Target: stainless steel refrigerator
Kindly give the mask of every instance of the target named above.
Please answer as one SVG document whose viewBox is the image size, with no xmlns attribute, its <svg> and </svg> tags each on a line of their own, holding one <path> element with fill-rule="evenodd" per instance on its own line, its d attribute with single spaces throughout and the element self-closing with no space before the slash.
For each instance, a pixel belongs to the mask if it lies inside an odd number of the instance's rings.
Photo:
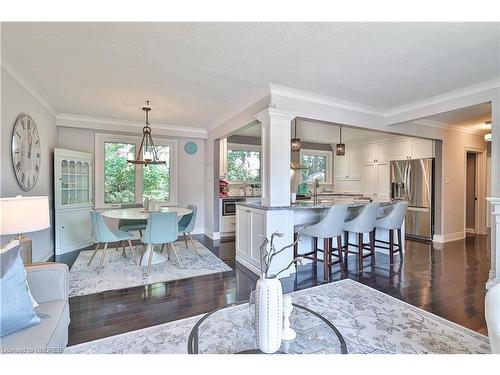
<svg viewBox="0 0 500 375">
<path fill-rule="evenodd" d="M 409 204 L 405 220 L 405 228 L 406 236 L 421 239 L 431 240 L 433 235 L 434 223 L 434 158 L 427 158 L 425 159 L 415 159 L 391 161 L 391 195 L 393 199 L 407 200 Z"/>
</svg>

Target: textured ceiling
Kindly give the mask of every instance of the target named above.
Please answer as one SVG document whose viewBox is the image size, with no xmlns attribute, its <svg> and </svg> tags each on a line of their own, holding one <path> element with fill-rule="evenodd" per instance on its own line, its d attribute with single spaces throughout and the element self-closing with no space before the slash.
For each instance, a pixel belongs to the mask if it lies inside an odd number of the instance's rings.
<svg viewBox="0 0 500 375">
<path fill-rule="evenodd" d="M 153 103 L 152 121 L 191 126 L 212 127 L 244 107 L 270 83 L 306 90 L 382 109 L 389 109 L 491 79 L 500 76 L 500 23 L 98 23 L 2 23 L 2 47 L 31 77 L 36 86 L 42 89 L 58 113 L 68 113 L 142 121 L 141 103 L 148 98 Z"/>
</svg>

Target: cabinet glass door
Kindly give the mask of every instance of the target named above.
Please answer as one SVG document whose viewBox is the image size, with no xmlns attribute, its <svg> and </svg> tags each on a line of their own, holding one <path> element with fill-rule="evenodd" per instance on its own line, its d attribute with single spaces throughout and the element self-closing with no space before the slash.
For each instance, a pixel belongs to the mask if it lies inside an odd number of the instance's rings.
<svg viewBox="0 0 500 375">
<path fill-rule="evenodd" d="M 60 174 L 59 178 L 60 182 L 60 206 L 83 205 L 91 203 L 90 162 L 80 160 L 60 159 Z"/>
</svg>

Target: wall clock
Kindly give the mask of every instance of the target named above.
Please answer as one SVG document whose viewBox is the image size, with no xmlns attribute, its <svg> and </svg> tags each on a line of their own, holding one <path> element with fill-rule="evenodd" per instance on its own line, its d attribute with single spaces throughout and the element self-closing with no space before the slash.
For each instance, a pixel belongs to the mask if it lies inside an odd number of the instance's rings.
<svg viewBox="0 0 500 375">
<path fill-rule="evenodd" d="M 195 142 L 189 141 L 184 145 L 184 149 L 187 154 L 192 155 L 196 154 L 197 150 L 197 146 Z"/>
<path fill-rule="evenodd" d="M 39 133 L 35 122 L 30 115 L 20 114 L 17 118 L 13 128 L 12 139 L 12 159 L 15 176 L 19 184 L 23 190 L 28 191 L 34 187 L 39 177 L 41 161 L 41 149 Z"/>
</svg>

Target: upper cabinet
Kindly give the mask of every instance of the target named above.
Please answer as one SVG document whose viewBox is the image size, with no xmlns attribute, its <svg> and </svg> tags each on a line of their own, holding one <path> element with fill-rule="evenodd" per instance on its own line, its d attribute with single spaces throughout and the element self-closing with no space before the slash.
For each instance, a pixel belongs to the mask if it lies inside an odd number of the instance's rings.
<svg viewBox="0 0 500 375">
<path fill-rule="evenodd" d="M 350 146 L 346 145 L 346 150 L 344 156 L 334 156 L 334 175 L 335 179 L 342 180 L 360 180 L 363 174 L 363 159 L 362 148 L 364 147 L 358 146 Z"/>
<path fill-rule="evenodd" d="M 378 144 L 378 154 L 376 160 L 377 162 L 397 160 L 412 159 L 429 158 L 434 157 L 434 143 L 432 140 L 424 139 L 413 139 L 410 138 L 406 139 Z"/>
</svg>

